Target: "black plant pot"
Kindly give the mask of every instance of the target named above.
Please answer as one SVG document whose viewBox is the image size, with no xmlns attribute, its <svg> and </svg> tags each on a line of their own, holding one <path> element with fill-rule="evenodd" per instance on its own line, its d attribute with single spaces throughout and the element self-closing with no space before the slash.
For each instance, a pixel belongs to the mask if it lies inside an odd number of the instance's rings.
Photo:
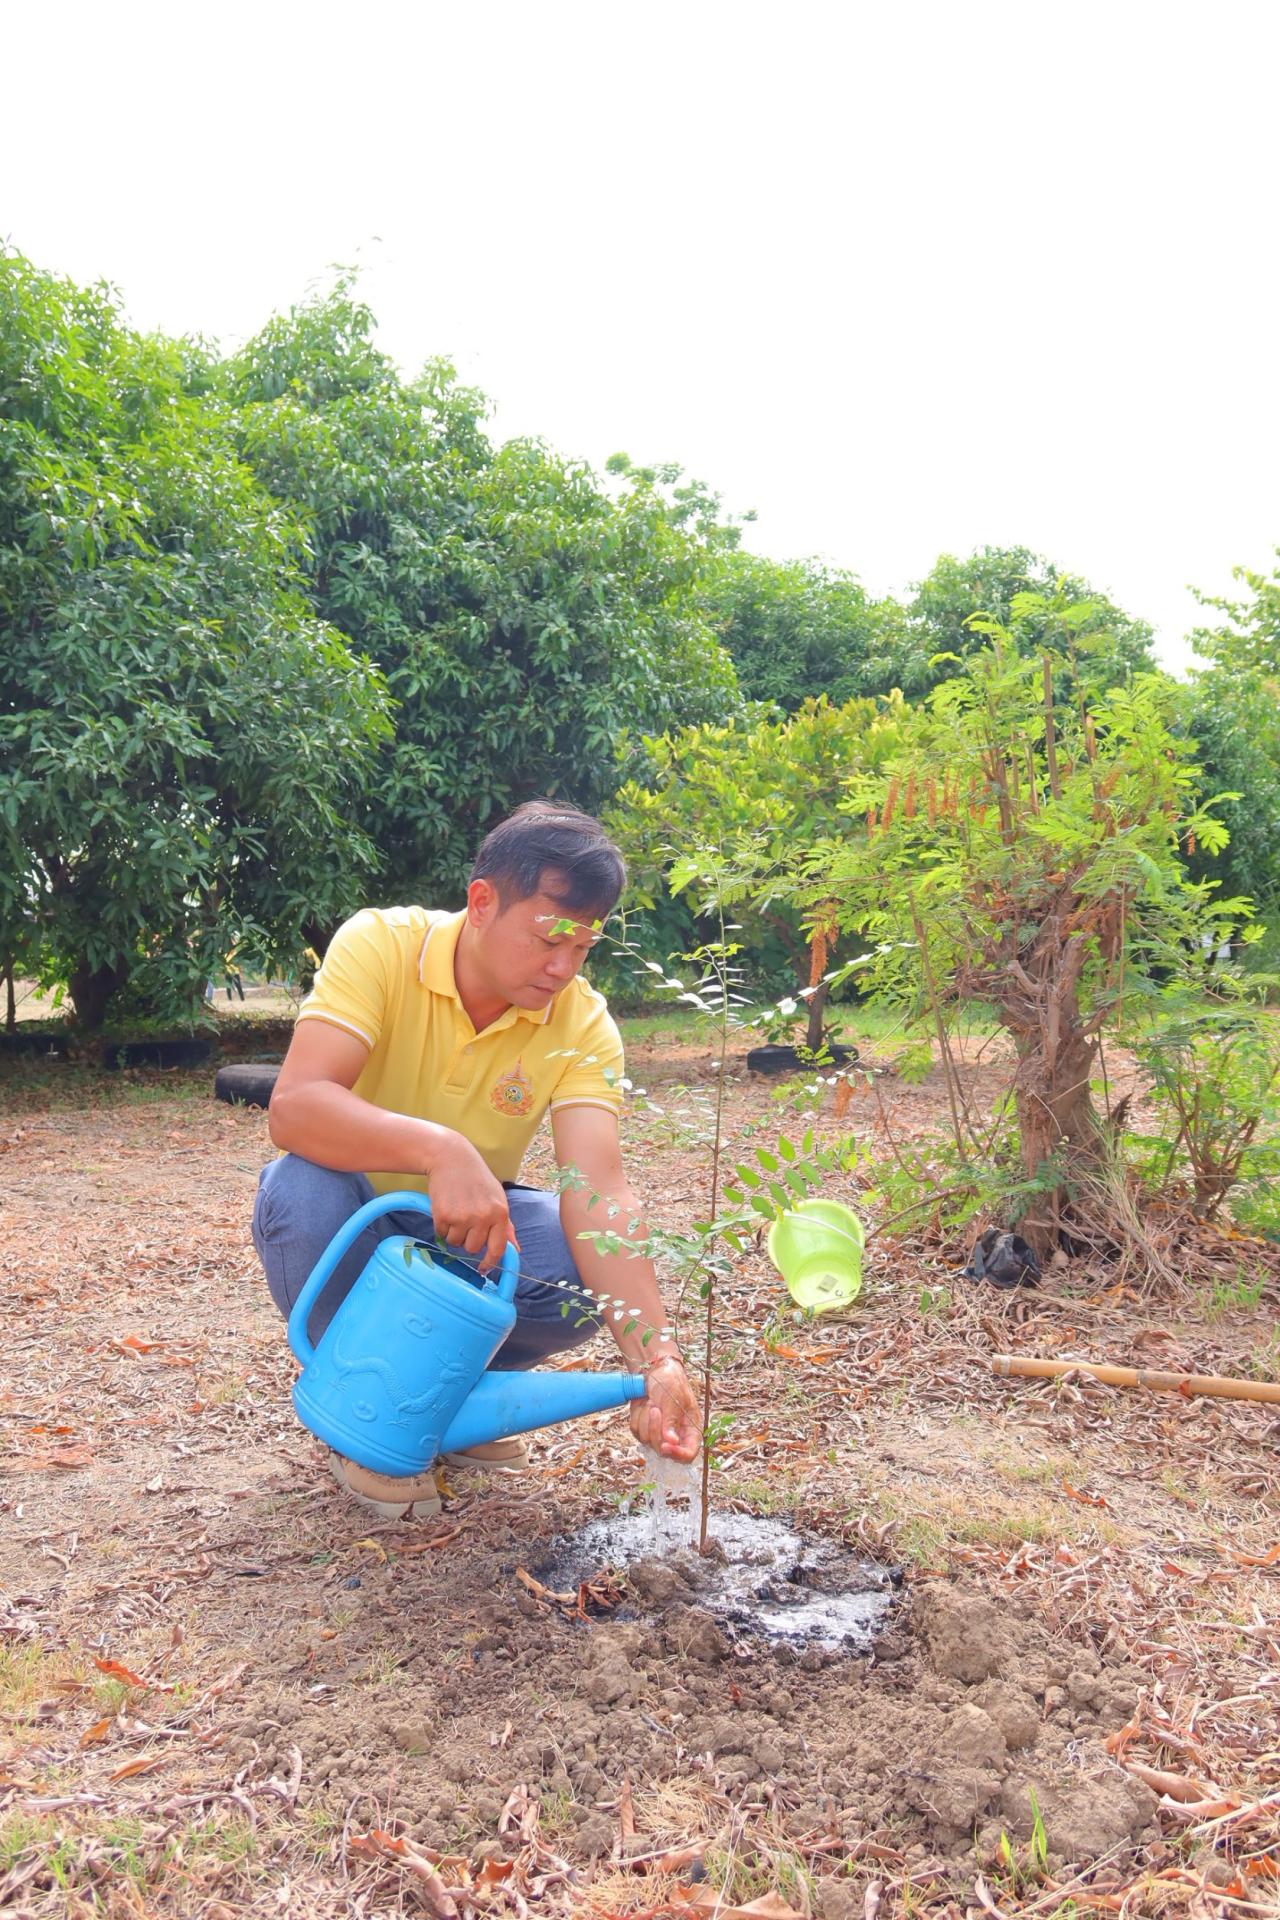
<svg viewBox="0 0 1280 1920">
<path fill-rule="evenodd" d="M 746 1062 L 748 1071 L 768 1076 L 815 1071 L 827 1071 L 826 1065 L 815 1068 L 807 1049 L 789 1045 L 771 1043 L 748 1051 Z M 858 1048 L 828 1041 L 825 1051 L 832 1067 L 838 1068 L 854 1064 L 858 1058 Z"/>
</svg>

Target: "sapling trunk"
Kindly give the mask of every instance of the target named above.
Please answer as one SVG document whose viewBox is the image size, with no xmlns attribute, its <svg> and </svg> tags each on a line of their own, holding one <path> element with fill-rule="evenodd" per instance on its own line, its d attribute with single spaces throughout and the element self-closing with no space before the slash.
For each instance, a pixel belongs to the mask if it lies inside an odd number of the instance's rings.
<svg viewBox="0 0 1280 1920">
<path fill-rule="evenodd" d="M 720 956 L 718 971 L 720 990 L 720 1035 L 709 1219 L 715 1222 L 719 1203 L 720 1164 L 723 1133 L 723 1109 L 730 1019 L 728 985 L 724 969 L 725 932 L 723 906 L 718 899 Z M 715 1289 L 714 1266 L 709 1264 L 706 1276 L 706 1304 L 704 1361 L 703 1434 L 699 1551 L 705 1554 L 709 1519 L 710 1436 L 713 1398 L 713 1352 Z"/>
<path fill-rule="evenodd" d="M 830 992 L 830 983 L 824 980 L 819 983 L 808 1002 L 808 1020 L 805 1045 L 814 1056 L 821 1054 L 824 1043 L 824 1032 L 825 1014 Z"/>
<path fill-rule="evenodd" d="M 1102 1139 L 1090 1086 L 1098 1038 L 1083 1031 L 1073 982 L 1046 981 L 1045 994 L 1051 1005 L 1041 1007 L 1035 1026 L 1023 1024 L 1005 1008 L 1005 1024 L 1013 1034 L 1019 1062 L 1015 1093 L 1023 1170 L 1033 1180 L 1046 1163 L 1065 1153 L 1073 1166 L 1096 1165 L 1102 1150 Z M 1019 1227 L 1041 1258 L 1051 1255 L 1057 1246 L 1064 1191 L 1061 1186 L 1035 1196 Z"/>
<path fill-rule="evenodd" d="M 14 968 L 14 962 L 10 958 L 5 969 L 6 993 L 6 1032 L 13 1033 L 16 1028 L 16 1010 Z"/>
</svg>

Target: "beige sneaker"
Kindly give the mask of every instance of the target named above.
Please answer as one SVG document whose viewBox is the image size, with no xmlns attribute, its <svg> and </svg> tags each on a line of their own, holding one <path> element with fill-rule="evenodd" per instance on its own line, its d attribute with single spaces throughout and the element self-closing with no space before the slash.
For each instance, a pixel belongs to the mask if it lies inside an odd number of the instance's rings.
<svg viewBox="0 0 1280 1920">
<path fill-rule="evenodd" d="M 403 1478 L 381 1475 L 331 1450 L 328 1454 L 328 1465 L 340 1487 L 358 1504 L 384 1521 L 424 1521 L 438 1516 L 443 1509 L 433 1472 Z"/>
<path fill-rule="evenodd" d="M 492 1471 L 505 1469 L 520 1470 L 528 1465 L 528 1451 L 522 1438 L 516 1436 L 489 1443 L 485 1443 L 464 1451 L 445 1453 L 441 1459 L 457 1467 Z"/>
</svg>

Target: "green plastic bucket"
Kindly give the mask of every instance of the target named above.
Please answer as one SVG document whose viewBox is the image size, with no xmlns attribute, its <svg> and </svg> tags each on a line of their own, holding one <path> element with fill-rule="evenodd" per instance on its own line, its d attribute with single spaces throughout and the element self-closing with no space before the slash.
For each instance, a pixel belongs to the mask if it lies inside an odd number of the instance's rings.
<svg viewBox="0 0 1280 1920">
<path fill-rule="evenodd" d="M 794 1301 L 805 1310 L 816 1313 L 843 1307 L 857 1297 L 862 1284 L 862 1255 L 865 1242 L 864 1228 L 856 1215 L 842 1203 L 820 1199 L 808 1199 L 780 1217 L 771 1228 L 767 1242 L 770 1259 L 783 1278 Z"/>
</svg>

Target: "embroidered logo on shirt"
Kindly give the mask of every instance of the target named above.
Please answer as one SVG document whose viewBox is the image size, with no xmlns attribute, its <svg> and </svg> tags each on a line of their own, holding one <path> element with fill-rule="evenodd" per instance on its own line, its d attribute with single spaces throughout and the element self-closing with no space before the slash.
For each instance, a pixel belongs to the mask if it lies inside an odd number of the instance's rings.
<svg viewBox="0 0 1280 1920">
<path fill-rule="evenodd" d="M 531 1111 L 534 1103 L 534 1090 L 532 1081 L 522 1072 L 521 1061 L 517 1060 L 514 1066 L 495 1083 L 490 1093 L 491 1104 L 496 1111 L 510 1117 L 523 1117 Z"/>
</svg>

